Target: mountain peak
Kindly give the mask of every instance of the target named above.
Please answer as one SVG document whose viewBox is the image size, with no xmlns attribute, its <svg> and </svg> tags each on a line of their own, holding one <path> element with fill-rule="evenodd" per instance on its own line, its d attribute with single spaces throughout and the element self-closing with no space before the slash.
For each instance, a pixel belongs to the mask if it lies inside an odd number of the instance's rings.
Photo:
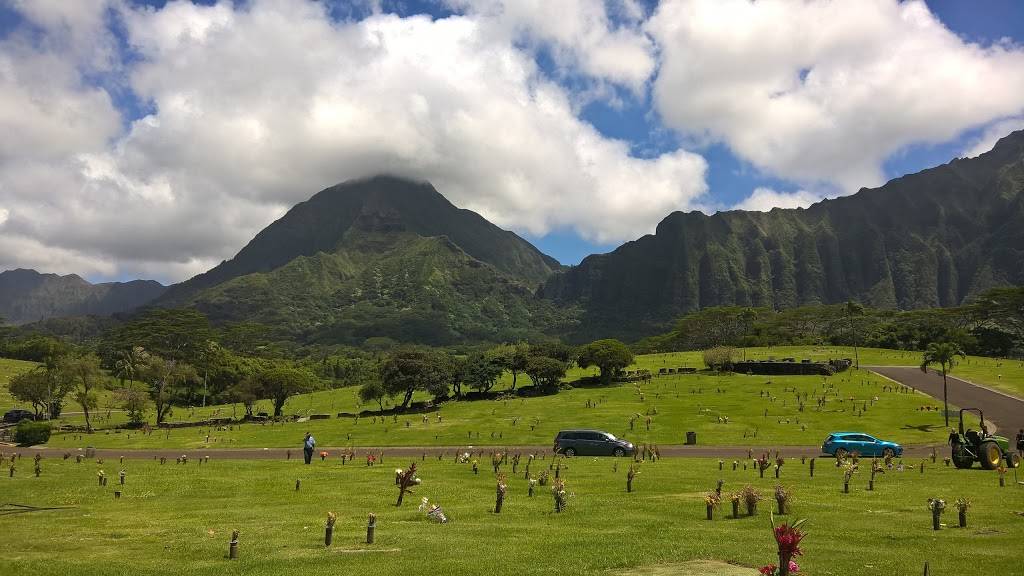
<svg viewBox="0 0 1024 576">
<path fill-rule="evenodd" d="M 456 208 L 428 182 L 386 174 L 371 177 L 349 180 L 323 190 L 297 205 L 258 234 L 233 258 L 205 273 L 172 287 L 161 301 L 171 303 L 182 303 L 200 291 L 241 276 L 275 270 L 300 257 L 348 250 L 362 252 L 380 250 L 403 235 L 423 237 L 446 237 L 469 256 L 492 267 L 501 274 L 534 289 L 561 265 L 512 232 L 502 230 L 473 211 Z"/>
</svg>

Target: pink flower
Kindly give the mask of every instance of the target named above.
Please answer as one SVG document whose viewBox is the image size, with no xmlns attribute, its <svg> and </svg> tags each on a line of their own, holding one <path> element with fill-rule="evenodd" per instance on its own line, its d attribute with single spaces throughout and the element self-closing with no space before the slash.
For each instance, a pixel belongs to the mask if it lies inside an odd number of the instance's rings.
<svg viewBox="0 0 1024 576">
<path fill-rule="evenodd" d="M 795 573 L 799 572 L 799 567 L 796 562 L 790 560 L 789 565 L 789 572 L 791 573 Z"/>
</svg>

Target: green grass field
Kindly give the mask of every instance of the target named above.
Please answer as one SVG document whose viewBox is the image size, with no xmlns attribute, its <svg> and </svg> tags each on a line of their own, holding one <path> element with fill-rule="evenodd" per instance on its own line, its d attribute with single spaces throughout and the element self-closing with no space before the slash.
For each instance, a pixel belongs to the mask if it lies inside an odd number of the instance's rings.
<svg viewBox="0 0 1024 576">
<path fill-rule="evenodd" d="M 602 388 L 575 388 L 552 397 L 447 403 L 440 408 L 441 422 L 431 413 L 426 423 L 416 414 L 397 418 L 335 418 L 335 413 L 377 409 L 377 405 L 359 405 L 356 387 L 324 390 L 291 398 L 284 409 L 287 414 L 331 414 L 331 420 L 269 426 L 248 424 L 228 430 L 186 429 L 148 436 L 113 431 L 126 421 L 109 392 L 101 395 L 100 406 L 92 418 L 101 431 L 81 441 L 74 434 L 53 436 L 52 446 L 142 447 L 293 447 L 306 429 L 315 433 L 321 445 L 548 445 L 559 428 L 590 427 L 605 429 L 639 443 L 681 444 L 686 431 L 696 431 L 700 444 L 742 445 L 818 444 L 826 433 L 842 429 L 861 430 L 906 444 L 943 441 L 938 412 L 921 412 L 922 407 L 938 408 L 939 402 L 924 395 L 882 392 L 883 381 L 862 369 L 831 377 L 773 377 L 737 375 L 695 375 L 658 377 L 639 388 L 631 384 Z M 956 367 L 953 374 L 1012 393 L 1015 386 L 1024 388 L 1024 369 L 1017 362 L 971 357 Z M 744 348 L 739 353 L 746 358 L 793 357 L 819 360 L 852 356 L 852 349 L 837 347 Z M 639 355 L 634 368 L 702 367 L 700 352 Z M 169 422 L 200 420 L 213 416 L 240 417 L 244 412 L 239 404 L 174 409 Z M 920 353 L 874 349 L 859 350 L 863 365 L 914 365 L 919 361 Z M 3 384 L 14 371 L 29 369 L 33 364 L 2 359 L 0 363 L 0 408 L 10 401 Z M 69 403 L 61 424 L 82 425 L 83 419 L 76 404 Z M 814 398 L 829 386 L 840 393 L 831 395 L 821 411 L 816 411 Z M 798 412 L 794 390 L 812 395 L 803 413 Z M 595 370 L 574 368 L 567 376 L 568 382 L 593 374 Z M 854 415 L 853 405 L 870 404 L 864 415 Z M 512 382 L 507 373 L 496 388 L 505 390 Z M 257 411 L 271 409 L 268 400 L 257 404 Z M 760 392 L 770 390 L 775 401 L 762 397 Z M 526 375 L 519 375 L 519 385 L 530 384 Z M 653 419 L 650 431 L 645 424 L 648 414 Z M 719 417 L 729 417 L 729 424 L 719 423 Z M 632 431 L 628 422 L 638 414 Z"/>
<path fill-rule="evenodd" d="M 745 446 L 804 445 L 819 444 L 830 431 L 861 430 L 906 444 L 943 441 L 944 435 L 938 411 L 921 412 L 922 405 L 937 409 L 941 403 L 925 395 L 882 390 L 890 382 L 862 370 L 827 378 L 812 376 L 769 377 L 740 375 L 691 375 L 658 377 L 645 385 L 624 384 L 598 388 L 573 388 L 548 397 L 446 402 L 434 413 L 380 417 L 338 418 L 275 425 L 250 423 L 225 429 L 195 427 L 148 434 L 102 431 L 81 439 L 74 433 L 53 435 L 50 446 L 67 447 L 83 446 L 136 448 L 263 447 L 297 447 L 305 430 L 312 431 L 321 446 L 549 445 L 559 429 L 582 427 L 603 429 L 638 443 L 683 444 L 686 431 L 696 431 L 699 444 Z M 331 413 L 354 409 L 353 387 L 293 398 L 286 407 L 289 413 Z M 797 392 L 810 395 L 801 413 L 796 398 Z M 827 392 L 827 401 L 819 411 L 815 398 Z M 231 408 L 222 408 L 221 415 L 232 416 Z"/>
<path fill-rule="evenodd" d="M 642 464 L 631 494 L 625 492 L 626 459 L 571 458 L 561 472 L 571 496 L 568 511 L 556 515 L 550 490 L 538 486 L 535 498 L 528 497 L 522 466 L 510 480 L 503 513 L 493 514 L 495 483 L 485 453 L 478 476 L 467 465 L 430 458 L 418 464 L 423 482 L 399 509 L 395 507 L 394 468 L 410 464 L 390 458 L 371 469 L 359 463 L 343 466 L 335 456 L 307 467 L 295 461 L 217 461 L 162 465 L 150 460 L 126 460 L 127 484 L 116 501 L 118 464 L 44 458 L 41 478 L 32 477 L 32 460 L 22 458 L 14 478 L 0 477 L 5 502 L 70 508 L 0 516 L 0 548 L 5 574 L 174 574 L 481 574 L 520 576 L 539 574 L 657 574 L 657 568 L 703 558 L 755 568 L 776 558 L 768 517 L 775 480 L 770 470 L 762 480 L 753 469 L 719 470 L 715 459 L 666 459 Z M 1011 473 L 1006 488 L 999 488 L 995 472 L 959 471 L 929 462 L 923 476 L 915 467 L 878 476 L 875 491 L 866 491 L 868 462 L 854 478 L 849 494 L 842 494 L 842 476 L 829 460 L 819 459 L 813 480 L 797 458 L 782 467 L 781 482 L 792 492 L 791 513 L 781 519 L 808 518 L 801 573 L 836 576 L 918 574 L 927 560 L 934 575 L 1019 574 L 1024 570 L 1019 550 L 1024 527 L 1024 489 L 1013 486 Z M 756 517 L 733 518 L 727 497 L 712 522 L 705 520 L 704 494 L 721 477 L 726 495 L 749 483 L 766 495 Z M 442 505 L 451 522 L 437 525 L 416 510 L 421 496 Z M 944 497 L 949 506 L 942 520 L 951 526 L 933 532 L 927 498 Z M 968 529 L 958 528 L 953 500 L 961 495 L 971 498 Z M 323 547 L 323 525 L 328 510 L 339 514 L 332 548 Z M 240 559 L 226 560 L 230 530 L 240 529 Z M 376 544 L 364 544 L 367 514 L 377 513 Z M 671 574 L 757 574 L 708 568 Z M 97 487 L 97 469 L 105 469 L 110 485 Z M 545 469 L 551 460 L 536 461 L 532 473 Z"/>
</svg>

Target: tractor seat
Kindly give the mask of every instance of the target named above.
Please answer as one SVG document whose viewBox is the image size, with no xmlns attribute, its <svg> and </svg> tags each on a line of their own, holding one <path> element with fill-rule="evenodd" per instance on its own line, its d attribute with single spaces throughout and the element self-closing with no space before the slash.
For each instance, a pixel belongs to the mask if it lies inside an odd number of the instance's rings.
<svg viewBox="0 0 1024 576">
<path fill-rule="evenodd" d="M 968 430 L 965 435 L 966 438 L 970 444 L 976 446 L 980 444 L 981 440 L 980 435 L 976 431 L 972 430 Z"/>
</svg>

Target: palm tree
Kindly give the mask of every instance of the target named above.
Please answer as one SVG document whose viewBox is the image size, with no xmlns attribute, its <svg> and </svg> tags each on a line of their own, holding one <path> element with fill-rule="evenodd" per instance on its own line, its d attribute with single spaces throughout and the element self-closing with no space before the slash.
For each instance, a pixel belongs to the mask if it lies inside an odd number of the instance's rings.
<svg viewBox="0 0 1024 576">
<path fill-rule="evenodd" d="M 145 354 L 145 350 L 140 346 L 136 346 L 128 350 L 121 352 L 120 357 L 115 363 L 115 374 L 119 379 L 123 389 L 125 380 L 128 380 L 130 384 L 133 384 L 135 376 L 137 372 Z"/>
<path fill-rule="evenodd" d="M 934 364 L 940 367 L 943 379 L 945 426 L 949 427 L 948 395 L 947 382 L 947 373 L 952 371 L 957 362 L 957 357 L 963 358 L 967 357 L 958 344 L 951 342 L 934 342 L 929 344 L 923 355 L 922 362 L 920 368 L 923 372 L 927 372 L 929 366 Z"/>
<path fill-rule="evenodd" d="M 856 327 L 854 320 L 855 317 L 863 316 L 865 310 L 863 305 L 857 302 L 851 300 L 846 302 L 844 309 L 848 319 L 849 319 L 852 333 L 855 353 L 855 366 L 859 371 L 859 358 L 858 341 Z"/>
</svg>

